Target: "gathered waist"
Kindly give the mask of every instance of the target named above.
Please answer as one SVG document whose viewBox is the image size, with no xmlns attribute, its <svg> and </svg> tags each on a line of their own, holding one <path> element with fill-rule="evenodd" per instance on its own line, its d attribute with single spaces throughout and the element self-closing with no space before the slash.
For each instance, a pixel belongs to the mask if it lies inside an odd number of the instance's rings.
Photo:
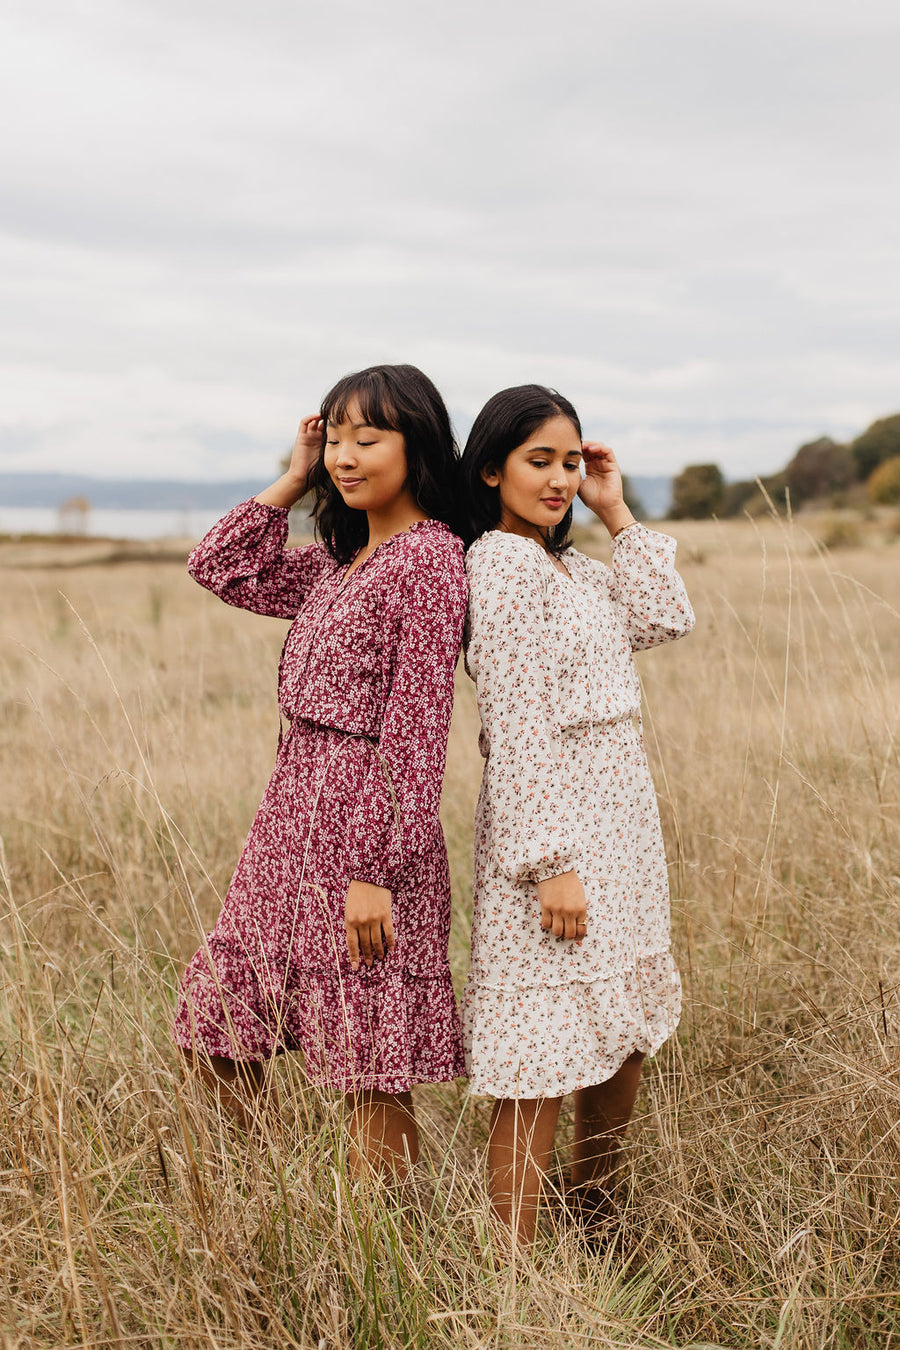
<svg viewBox="0 0 900 1350">
<path fill-rule="evenodd" d="M 568 743 L 583 743 L 589 746 L 594 745 L 605 735 L 621 734 L 642 743 L 642 727 L 640 710 L 636 708 L 602 719 L 573 722 L 556 728 L 556 734 L 559 740 Z M 488 760 L 492 752 L 483 728 L 479 738 L 479 750 L 483 759 Z"/>
<path fill-rule="evenodd" d="M 303 716 L 291 716 L 280 707 L 280 714 L 284 740 L 291 734 L 322 734 L 366 741 L 375 747 L 379 742 L 380 731 L 364 727 L 350 727 L 337 725 L 333 722 L 326 722 Z"/>
<path fill-rule="evenodd" d="M 559 735 L 566 739 L 583 737 L 607 731 L 632 729 L 640 735 L 641 729 L 641 717 L 639 708 L 635 708 L 608 717 L 593 719 L 588 718 L 559 727 Z"/>
</svg>

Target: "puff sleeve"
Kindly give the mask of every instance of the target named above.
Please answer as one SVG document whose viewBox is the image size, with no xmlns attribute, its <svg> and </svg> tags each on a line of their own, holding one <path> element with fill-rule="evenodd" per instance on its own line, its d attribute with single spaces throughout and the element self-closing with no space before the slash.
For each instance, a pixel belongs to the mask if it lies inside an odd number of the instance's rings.
<svg viewBox="0 0 900 1350">
<path fill-rule="evenodd" d="M 262 504 L 252 499 L 235 507 L 216 523 L 193 550 L 188 559 L 188 571 L 197 582 L 231 605 L 265 615 L 283 618 L 295 617 L 311 587 L 326 570 L 335 565 L 325 549 L 319 544 L 287 549 L 289 509 Z"/>
<path fill-rule="evenodd" d="M 625 528 L 613 541 L 611 596 L 626 630 L 632 650 L 643 650 L 687 635 L 695 626 L 695 616 L 683 582 L 674 565 L 676 541 L 670 536 L 636 524 Z"/>
</svg>

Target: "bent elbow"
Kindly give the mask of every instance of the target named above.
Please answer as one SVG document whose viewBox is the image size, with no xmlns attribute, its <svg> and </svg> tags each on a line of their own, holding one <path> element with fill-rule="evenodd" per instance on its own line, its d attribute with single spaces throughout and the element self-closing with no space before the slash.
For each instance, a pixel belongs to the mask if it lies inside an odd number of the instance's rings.
<svg viewBox="0 0 900 1350">
<path fill-rule="evenodd" d="M 201 548 L 197 546 L 190 553 L 187 560 L 187 571 L 190 577 L 199 584 L 207 589 L 212 589 L 212 571 L 209 562 Z"/>
</svg>

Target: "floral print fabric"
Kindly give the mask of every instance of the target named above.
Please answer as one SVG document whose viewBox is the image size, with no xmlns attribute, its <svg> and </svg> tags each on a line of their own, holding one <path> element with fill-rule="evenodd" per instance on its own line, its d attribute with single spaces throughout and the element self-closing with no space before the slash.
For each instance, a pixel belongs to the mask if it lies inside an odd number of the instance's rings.
<svg viewBox="0 0 900 1350">
<path fill-rule="evenodd" d="M 684 635 L 694 626 L 694 614 L 674 564 L 675 540 L 636 524 L 616 536 L 611 568 L 570 548 L 562 557 L 569 575 L 561 573 L 537 541 L 493 530 L 474 542 L 467 556 L 470 595 L 466 637 L 466 666 L 476 685 L 485 765 L 476 816 L 472 962 L 462 1005 L 467 1063 L 474 1091 L 501 1097 L 558 1096 L 608 1079 L 633 1051 L 654 1052 L 678 1024 L 681 984 L 670 952 L 668 883 L 659 816 L 640 731 L 640 689 L 632 653 Z M 581 944 L 542 932 L 536 882 L 575 868 L 587 897 L 588 935 Z"/>
<path fill-rule="evenodd" d="M 450 1080 L 464 1073 L 460 1026 L 447 958 L 450 917 L 449 872 L 438 810 L 467 588 L 461 543 L 444 524 L 428 519 L 385 542 L 349 575 L 320 544 L 287 550 L 288 511 L 250 501 L 229 512 L 196 547 L 188 563 L 193 577 L 229 603 L 260 613 L 292 618 L 279 669 L 279 703 L 290 724 L 215 927 L 184 975 L 175 1022 L 175 1041 L 186 1050 L 196 1042 L 210 1055 L 261 1060 L 283 1049 L 301 1049 L 311 1078 L 339 1090 L 404 1092 L 417 1082 Z M 382 962 L 351 972 L 344 931 L 344 899 L 351 878 L 389 887 L 397 947 Z"/>
</svg>

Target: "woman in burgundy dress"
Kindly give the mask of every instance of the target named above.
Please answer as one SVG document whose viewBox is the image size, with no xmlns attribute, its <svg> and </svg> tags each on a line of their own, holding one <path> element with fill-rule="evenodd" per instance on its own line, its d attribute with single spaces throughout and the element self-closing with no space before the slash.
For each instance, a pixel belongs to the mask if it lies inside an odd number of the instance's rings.
<svg viewBox="0 0 900 1350">
<path fill-rule="evenodd" d="M 445 405 L 432 383 L 412 366 L 380 366 L 346 377 L 326 396 L 319 415 L 302 420 L 287 473 L 256 498 L 231 510 L 193 550 L 188 568 L 197 581 L 234 606 L 293 620 L 284 645 L 277 684 L 280 708 L 289 725 L 218 920 L 185 972 L 176 1015 L 175 1040 L 223 1103 L 243 1124 L 265 1060 L 284 1050 L 300 1049 L 311 1081 L 347 1093 L 354 1158 L 397 1168 L 418 1154 L 410 1088 L 420 1082 L 450 1080 L 465 1073 L 460 1028 L 447 957 L 450 916 L 449 872 L 438 810 L 467 590 L 462 544 L 454 532 L 458 458 Z M 288 510 L 311 488 L 319 543 L 287 550 Z"/>
</svg>

